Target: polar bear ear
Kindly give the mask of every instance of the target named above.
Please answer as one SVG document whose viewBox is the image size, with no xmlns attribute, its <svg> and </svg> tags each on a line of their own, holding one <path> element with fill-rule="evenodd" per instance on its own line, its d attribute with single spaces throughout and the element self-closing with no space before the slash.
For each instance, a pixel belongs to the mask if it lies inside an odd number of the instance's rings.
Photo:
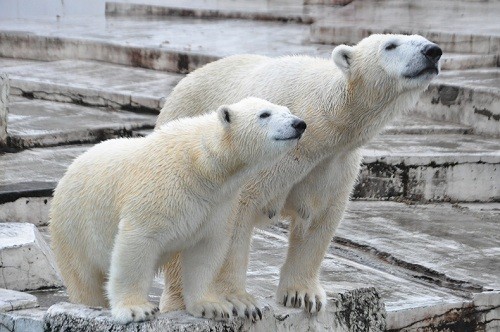
<svg viewBox="0 0 500 332">
<path fill-rule="evenodd" d="M 351 64 L 353 51 L 353 47 L 345 45 L 340 45 L 336 47 L 335 47 L 333 51 L 332 52 L 331 58 L 334 62 L 344 73 L 344 74 L 348 74 Z"/>
<path fill-rule="evenodd" d="M 224 126 L 224 127 L 228 127 L 230 124 L 232 120 L 232 112 L 228 106 L 224 105 L 222 106 L 220 106 L 217 111 L 219 119 Z"/>
</svg>

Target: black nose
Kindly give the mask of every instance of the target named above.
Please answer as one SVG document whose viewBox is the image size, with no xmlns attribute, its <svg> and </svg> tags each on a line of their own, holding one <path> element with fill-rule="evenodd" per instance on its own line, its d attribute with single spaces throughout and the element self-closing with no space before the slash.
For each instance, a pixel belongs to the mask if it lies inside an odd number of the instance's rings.
<svg viewBox="0 0 500 332">
<path fill-rule="evenodd" d="M 292 123 L 292 127 L 295 129 L 301 134 L 304 132 L 307 126 L 305 122 L 301 120 L 296 120 Z"/>
<path fill-rule="evenodd" d="M 426 45 L 422 51 L 422 52 L 425 56 L 428 59 L 432 62 L 435 63 L 437 63 L 442 55 L 442 51 L 437 45 L 433 44 L 428 44 L 430 45 Z"/>
</svg>

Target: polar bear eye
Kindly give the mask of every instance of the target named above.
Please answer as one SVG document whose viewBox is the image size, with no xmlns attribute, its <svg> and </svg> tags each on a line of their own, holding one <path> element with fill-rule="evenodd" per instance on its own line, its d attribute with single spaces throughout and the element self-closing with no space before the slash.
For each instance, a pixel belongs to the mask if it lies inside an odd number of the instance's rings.
<svg viewBox="0 0 500 332">
<path fill-rule="evenodd" d="M 270 112 L 264 112 L 260 114 L 260 118 L 264 119 L 265 118 L 269 117 L 271 115 Z"/>
<path fill-rule="evenodd" d="M 391 43 L 384 48 L 387 50 L 391 50 L 395 49 L 398 45 L 394 43 Z"/>
</svg>

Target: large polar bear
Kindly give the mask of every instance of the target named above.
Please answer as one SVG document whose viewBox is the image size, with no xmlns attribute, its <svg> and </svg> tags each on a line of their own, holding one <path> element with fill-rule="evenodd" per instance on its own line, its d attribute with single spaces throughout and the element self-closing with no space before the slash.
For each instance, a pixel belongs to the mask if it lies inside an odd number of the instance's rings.
<svg viewBox="0 0 500 332">
<path fill-rule="evenodd" d="M 157 122 L 157 127 L 174 119 L 202 113 L 218 104 L 229 103 L 251 94 L 285 106 L 308 122 L 308 133 L 301 143 L 300 155 L 288 154 L 273 166 L 261 172 L 244 186 L 240 195 L 240 203 L 231 218 L 236 222 L 231 248 L 216 283 L 219 292 L 236 303 L 242 303 L 241 309 L 251 313 L 255 308 L 255 300 L 245 291 L 246 272 L 252 229 L 256 225 L 279 214 L 292 222 L 287 257 L 282 269 L 276 299 L 286 306 L 301 307 L 310 312 L 317 312 L 324 308 L 326 297 L 318 278 L 321 263 L 331 239 L 342 217 L 358 174 L 361 159 L 360 148 L 377 134 L 397 114 L 413 107 L 419 97 L 439 71 L 440 48 L 421 36 L 391 35 L 370 35 L 354 46 L 339 45 L 333 51 L 331 60 L 302 56 L 272 58 L 255 55 L 236 55 L 211 63 L 191 73 L 178 84 L 167 99 Z M 160 306 L 163 311 L 182 307 L 181 285 L 177 270 L 178 262 L 168 267 L 165 279 L 167 285 Z"/>
<path fill-rule="evenodd" d="M 182 251 L 184 297 L 188 311 L 197 317 L 226 318 L 234 313 L 233 305 L 221 299 L 208 287 L 222 265 L 231 237 L 231 225 L 227 222 L 232 204 L 243 181 L 296 146 L 307 125 L 302 120 L 292 115 L 286 107 L 275 105 L 259 98 L 247 98 L 237 103 L 221 107 L 215 112 L 200 116 L 171 122 L 145 138 L 109 140 L 95 146 L 74 161 L 56 187 L 51 208 L 51 220 L 52 246 L 71 301 L 93 306 L 107 306 L 108 302 L 104 294 L 104 284 L 109 272 L 107 291 L 112 314 L 117 321 L 123 323 L 151 318 L 159 310 L 147 300 L 150 285 L 158 267 L 168 261 L 175 252 Z"/>
</svg>

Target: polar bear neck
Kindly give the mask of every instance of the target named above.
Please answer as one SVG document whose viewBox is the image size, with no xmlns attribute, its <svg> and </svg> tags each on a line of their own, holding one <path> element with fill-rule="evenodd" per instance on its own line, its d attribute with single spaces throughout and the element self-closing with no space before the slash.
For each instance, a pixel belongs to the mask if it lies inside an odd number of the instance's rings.
<svg viewBox="0 0 500 332">
<path fill-rule="evenodd" d="M 191 151 L 193 162 L 191 166 L 197 174 L 204 178 L 209 180 L 215 184 L 222 184 L 226 182 L 235 183 L 238 176 L 243 181 L 246 176 L 251 172 L 251 167 L 238 152 L 242 147 L 237 144 L 229 132 L 223 128 L 219 121 L 216 120 L 210 131 L 204 130 L 200 130 L 198 141 L 199 143 L 197 147 Z"/>
<path fill-rule="evenodd" d="M 386 125 L 399 114 L 412 108 L 416 103 L 422 90 L 397 91 L 396 87 L 389 84 L 381 84 L 382 87 L 374 88 L 360 79 L 344 79 L 341 83 L 329 91 L 330 101 L 329 118 L 329 130 L 331 134 L 335 139 L 331 142 L 337 147 L 342 146 L 350 149 L 362 146 L 383 130 Z"/>
</svg>

